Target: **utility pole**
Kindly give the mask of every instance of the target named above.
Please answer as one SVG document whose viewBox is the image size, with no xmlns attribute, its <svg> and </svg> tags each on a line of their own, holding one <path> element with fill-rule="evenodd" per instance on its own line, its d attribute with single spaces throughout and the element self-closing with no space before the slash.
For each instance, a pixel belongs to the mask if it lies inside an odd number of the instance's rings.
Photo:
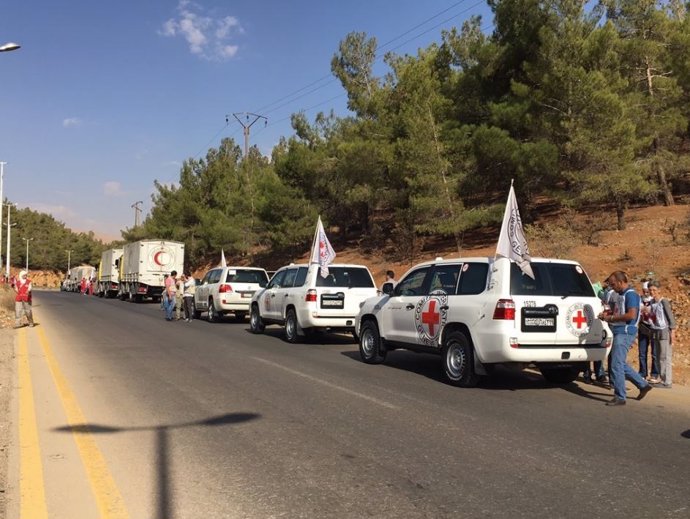
<svg viewBox="0 0 690 519">
<path fill-rule="evenodd" d="M 8 163 L 0 160 L 0 217 L 2 212 L 1 209 L 4 203 L 3 192 L 4 168 L 4 166 Z M 1 252 L 2 244 L 2 225 L 0 225 L 0 270 L 1 268 L 2 256 Z M 5 261 L 8 262 L 9 260 L 7 251 Z"/>
<path fill-rule="evenodd" d="M 6 277 L 8 281 L 10 277 L 10 268 L 11 246 L 11 227 L 15 225 L 10 223 L 11 208 L 14 204 L 7 203 L 7 239 L 6 256 L 7 254 L 6 263 Z"/>
<path fill-rule="evenodd" d="M 71 259 L 71 252 L 74 250 L 70 249 L 64 251 L 68 253 L 67 271 L 67 275 L 69 275 Z"/>
<path fill-rule="evenodd" d="M 142 211 L 140 205 L 143 204 L 143 201 L 137 201 L 131 206 L 134 210 L 134 227 L 138 227 L 140 224 L 140 215 Z"/>
<path fill-rule="evenodd" d="M 246 113 L 248 112 L 240 113 L 232 113 L 235 118 L 243 128 L 244 138 L 244 158 L 246 159 L 248 155 L 250 129 L 258 120 L 263 119 L 266 127 L 268 119 L 264 116 L 252 113 Z M 245 115 L 245 121 L 241 120 L 237 115 Z M 226 115 L 226 123 L 230 122 L 229 121 L 229 116 Z M 254 119 L 249 123 L 250 117 L 250 115 Z"/>
</svg>

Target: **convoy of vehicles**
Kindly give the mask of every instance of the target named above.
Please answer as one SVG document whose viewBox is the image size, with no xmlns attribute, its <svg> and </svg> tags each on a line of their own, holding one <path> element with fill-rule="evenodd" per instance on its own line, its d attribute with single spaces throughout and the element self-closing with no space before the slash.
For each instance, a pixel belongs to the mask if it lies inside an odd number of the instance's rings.
<svg viewBox="0 0 690 519">
<path fill-rule="evenodd" d="M 350 333 L 358 340 L 361 360 L 370 364 L 383 363 L 391 350 L 403 349 L 440 355 L 442 372 L 448 383 L 463 387 L 473 387 L 482 376 L 490 374 L 497 365 L 536 367 L 551 383 L 570 383 L 589 362 L 605 360 L 613 341 L 609 326 L 596 317 L 605 309 L 582 267 L 574 261 L 540 258 L 531 260 L 534 279 L 523 273 L 514 262 L 506 258 L 480 257 L 428 261 L 412 267 L 396 285 L 387 282 L 379 291 L 367 266 L 351 264 L 330 264 L 324 277 L 318 264 L 291 264 L 278 269 L 270 279 L 265 269 L 242 266 L 221 266 L 210 269 L 196 287 L 193 312 L 198 319 L 205 311 L 208 321 L 214 322 L 231 313 L 239 323 L 250 313 L 249 328 L 254 333 L 262 333 L 267 325 L 282 325 L 286 342 L 296 343 L 318 331 Z M 95 267 L 85 265 L 71 268 L 62 286 L 65 291 L 79 291 L 84 279 L 95 279 L 94 293 L 101 296 L 119 295 L 122 300 L 141 301 L 145 296 L 159 301 L 168 273 L 184 271 L 184 247 L 183 243 L 160 240 L 144 240 L 103 252 L 97 278 Z"/>
<path fill-rule="evenodd" d="M 165 276 L 174 270 L 182 274 L 184 267 L 184 244 L 179 242 L 160 240 L 142 240 L 132 243 L 125 244 L 120 263 L 120 281 L 118 294 L 120 299 L 140 302 L 146 297 L 159 301 L 164 288 Z"/>
</svg>

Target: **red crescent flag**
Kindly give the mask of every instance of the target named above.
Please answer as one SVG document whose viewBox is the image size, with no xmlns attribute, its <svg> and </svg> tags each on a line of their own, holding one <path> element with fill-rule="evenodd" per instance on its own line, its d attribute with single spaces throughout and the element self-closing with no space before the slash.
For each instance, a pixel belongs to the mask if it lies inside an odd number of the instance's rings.
<svg viewBox="0 0 690 519">
<path fill-rule="evenodd" d="M 336 254 L 331 245 L 327 237 L 321 221 L 321 218 L 319 217 L 314 238 L 310 263 L 314 263 L 320 265 L 320 273 L 323 278 L 327 277 L 329 272 L 328 265 L 332 263 L 336 256 Z"/>
</svg>

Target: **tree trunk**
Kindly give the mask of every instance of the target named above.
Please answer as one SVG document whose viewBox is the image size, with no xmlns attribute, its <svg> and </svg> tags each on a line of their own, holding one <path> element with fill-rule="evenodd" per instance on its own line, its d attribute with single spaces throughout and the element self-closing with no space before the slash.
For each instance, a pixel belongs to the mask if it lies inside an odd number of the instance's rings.
<svg viewBox="0 0 690 519">
<path fill-rule="evenodd" d="M 625 203 L 621 202 L 618 202 L 616 207 L 617 225 L 617 230 L 621 231 L 626 229 L 625 212 Z"/>
</svg>

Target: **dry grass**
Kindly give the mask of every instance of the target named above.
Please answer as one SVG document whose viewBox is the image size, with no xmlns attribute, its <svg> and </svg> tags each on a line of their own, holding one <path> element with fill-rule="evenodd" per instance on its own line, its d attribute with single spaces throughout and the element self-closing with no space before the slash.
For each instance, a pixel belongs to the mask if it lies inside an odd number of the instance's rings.
<svg viewBox="0 0 690 519">
<path fill-rule="evenodd" d="M 10 288 L 6 286 L 0 287 L 0 311 L 3 313 L 10 312 L 8 313 L 14 314 L 15 302 L 15 292 Z"/>
</svg>

